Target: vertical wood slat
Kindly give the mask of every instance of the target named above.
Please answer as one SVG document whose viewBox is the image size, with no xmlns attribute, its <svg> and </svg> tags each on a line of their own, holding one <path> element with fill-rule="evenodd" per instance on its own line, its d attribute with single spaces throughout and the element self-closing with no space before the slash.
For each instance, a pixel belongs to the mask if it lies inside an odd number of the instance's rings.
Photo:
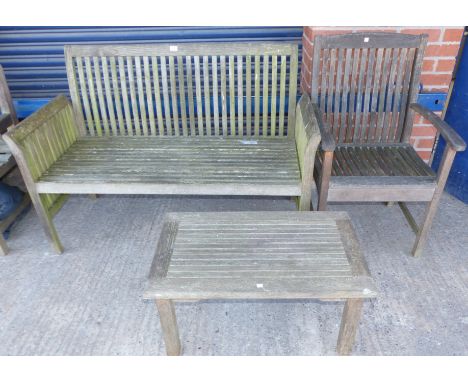
<svg viewBox="0 0 468 382">
<path fill-rule="evenodd" d="M 311 101 L 316 104 L 318 104 L 319 79 L 320 67 L 321 63 L 322 43 L 322 36 L 316 36 L 314 40 L 314 44 L 312 64 L 312 68 L 311 95 Z"/>
<path fill-rule="evenodd" d="M 389 132 L 389 137 L 393 141 L 398 142 L 398 138 L 396 135 L 398 127 L 399 113 L 399 107 L 401 99 L 402 93 L 402 89 L 403 79 L 405 71 L 406 58 L 408 50 L 409 49 L 403 48 L 400 50 L 400 54 L 397 72 L 397 78 L 395 88 L 395 93 L 392 112 L 392 123 Z"/>
<path fill-rule="evenodd" d="M 397 49 L 393 49 L 392 54 L 391 64 L 388 82 L 387 86 L 386 101 L 385 113 L 383 125 L 383 130 L 382 132 L 381 141 L 389 142 L 389 131 L 391 122 L 392 114 L 392 102 L 394 98 L 396 75 L 397 64 L 399 51 Z"/>
<path fill-rule="evenodd" d="M 158 63 L 157 57 L 153 56 L 151 59 L 153 73 L 153 81 L 155 98 L 156 108 L 157 127 L 159 136 L 164 136 L 164 124 L 162 107 L 161 96 L 160 84 L 159 73 Z"/>
<path fill-rule="evenodd" d="M 98 57 L 93 57 L 92 60 L 93 61 L 92 66 L 95 76 L 96 87 L 98 100 L 99 104 L 99 108 L 102 120 L 105 136 L 109 135 L 109 125 L 106 108 L 106 104 L 103 90 L 101 73 L 100 64 Z"/>
<path fill-rule="evenodd" d="M 146 98 L 148 110 L 148 114 L 150 131 L 149 131 L 152 136 L 156 136 L 156 127 L 154 111 L 153 95 L 151 81 L 151 76 L 150 65 L 148 56 L 143 56 L 143 65 L 144 79 L 146 94 Z M 153 75 L 158 76 L 157 72 Z"/>
<path fill-rule="evenodd" d="M 209 77 L 209 67 L 208 56 L 203 56 L 203 74 L 204 82 L 203 80 L 204 87 L 205 117 L 206 129 L 206 133 L 208 136 L 212 135 L 211 126 L 211 114 L 210 107 L 211 109 L 210 101 L 211 95 Z"/>
<path fill-rule="evenodd" d="M 270 122 L 270 135 L 275 137 L 276 133 L 276 127 L 277 105 L 277 71 L 278 67 L 277 62 L 277 55 L 272 55 L 271 59 L 272 63 L 271 68 L 271 78 L 272 76 L 271 85 L 271 108 L 270 117 L 271 115 Z"/>
<path fill-rule="evenodd" d="M 101 62 L 103 70 L 104 88 L 107 105 L 112 133 L 114 136 L 117 135 L 117 129 L 115 113 L 114 108 L 113 98 L 111 87 L 107 57 L 102 57 Z"/>
<path fill-rule="evenodd" d="M 111 57 L 110 60 L 111 73 L 112 77 L 112 81 L 114 96 L 116 112 L 117 113 L 118 125 L 116 131 L 116 135 L 124 135 L 125 131 L 124 119 L 122 111 L 121 92 L 120 93 L 119 79 L 115 57 Z"/>
<path fill-rule="evenodd" d="M 203 112 L 202 99 L 201 79 L 200 66 L 200 60 L 199 56 L 194 56 L 195 79 L 196 91 L 197 116 L 198 122 L 197 127 L 197 131 L 198 135 L 203 136 L 204 134 Z"/>
<path fill-rule="evenodd" d="M 268 134 L 268 115 L 269 93 L 269 56 L 264 54 L 263 59 L 263 86 L 262 95 L 263 99 L 262 120 L 262 135 L 265 136 Z"/>
<path fill-rule="evenodd" d="M 194 99 L 193 83 L 192 68 L 192 56 L 186 56 L 186 63 L 187 83 L 187 87 L 189 107 L 190 134 L 193 136 L 196 135 L 196 124 L 195 120 Z"/>
<path fill-rule="evenodd" d="M 327 88 L 327 101 L 326 114 L 328 125 L 331 126 L 333 125 L 334 114 L 333 111 L 333 103 L 335 92 L 334 80 L 336 60 L 336 49 L 330 49 L 330 63 L 328 75 Z"/>
<path fill-rule="evenodd" d="M 101 119 L 99 110 L 96 98 L 95 89 L 95 84 L 93 78 L 93 72 L 91 64 L 91 60 L 90 57 L 85 57 L 85 64 L 87 81 L 88 85 L 89 97 L 91 102 L 92 112 L 94 123 L 94 127 L 95 131 L 98 136 L 102 136 L 102 131 L 100 119 Z"/>
<path fill-rule="evenodd" d="M 289 85 L 288 124 L 288 136 L 291 137 L 295 136 L 294 130 L 295 118 L 296 101 L 297 89 L 298 65 L 298 50 L 297 46 L 294 46 L 290 58 L 290 72 Z"/>
<path fill-rule="evenodd" d="M 212 56 L 212 73 L 213 95 L 213 114 L 214 134 L 219 137 L 219 110 L 218 99 L 219 95 L 218 86 L 218 71 L 217 56 Z"/>
<path fill-rule="evenodd" d="M 148 136 L 148 130 L 145 95 L 143 84 L 143 79 L 141 63 L 141 58 L 137 56 L 135 59 L 135 68 L 137 80 L 138 100 L 138 107 L 140 111 L 142 131 L 144 136 Z"/>
<path fill-rule="evenodd" d="M 375 71 L 374 78 L 374 82 L 372 91 L 371 114 L 369 130 L 368 135 L 368 141 L 375 142 L 376 138 L 377 120 L 377 115 L 378 95 L 380 82 L 381 78 L 381 74 L 383 55 L 383 49 L 379 48 L 377 51 L 377 58 Z"/>
<path fill-rule="evenodd" d="M 186 102 L 185 77 L 184 72 L 183 56 L 177 56 L 178 77 L 179 91 L 180 102 L 181 114 L 181 118 L 182 132 L 183 136 L 188 136 L 188 129 L 187 122 L 186 107 L 187 109 Z"/>
<path fill-rule="evenodd" d="M 247 54 L 246 59 L 246 75 L 245 77 L 246 87 L 246 132 L 247 136 L 251 136 L 253 132 L 252 129 L 252 117 L 251 92 L 252 88 L 251 69 L 251 56 Z"/>
<path fill-rule="evenodd" d="M 382 141 L 382 136 L 384 120 L 385 104 L 385 100 L 386 90 L 388 85 L 389 73 L 390 58 L 391 54 L 391 49 L 386 49 L 384 57 L 383 69 L 381 78 L 379 95 L 378 108 L 378 114 L 376 130 L 375 141 L 378 142 Z"/>
<path fill-rule="evenodd" d="M 368 141 L 370 117 L 369 118 L 369 113 L 371 105 L 371 90 L 374 71 L 374 64 L 376 51 L 374 47 L 369 50 L 369 56 L 368 63 L 364 96 L 364 108 L 362 120 L 362 128 L 361 142 Z"/>
<path fill-rule="evenodd" d="M 255 111 L 254 118 L 254 135 L 257 136 L 259 135 L 260 117 L 260 56 L 256 55 L 255 58 L 255 67 L 254 72 L 255 72 L 254 99 L 254 107 Z"/>
<path fill-rule="evenodd" d="M 343 79 L 343 69 L 344 53 L 344 49 L 338 49 L 338 56 L 337 67 L 336 80 L 334 102 L 334 116 L 333 123 L 330 127 L 335 136 L 338 136 L 340 127 L 340 102 L 341 102 L 340 98 L 342 95 L 341 90 Z"/>
<path fill-rule="evenodd" d="M 396 135 L 396 139 L 401 140 L 403 133 L 403 129 L 405 121 L 406 110 L 408 102 L 408 94 L 411 77 L 411 70 L 416 51 L 413 47 L 408 52 L 406 59 L 405 72 L 404 79 L 402 87 L 402 96 L 399 115 L 397 132 Z"/>
<path fill-rule="evenodd" d="M 83 66 L 82 58 L 77 58 L 76 62 L 77 64 L 78 76 L 80 88 L 80 93 L 82 98 L 82 102 L 85 113 L 87 129 L 90 135 L 95 136 L 94 123 L 92 117 L 90 105 L 88 97 L 88 93 Z"/>
<path fill-rule="evenodd" d="M 227 136 L 228 134 L 227 111 L 227 101 L 226 80 L 226 57 L 221 55 L 220 60 L 221 82 L 221 86 L 222 120 L 222 128 L 223 136 Z"/>
<path fill-rule="evenodd" d="M 405 113 L 405 121 L 404 128 L 401 138 L 402 142 L 409 142 L 413 124 L 414 110 L 408 107 L 410 104 L 417 101 L 419 86 L 419 80 L 423 62 L 424 56 L 424 52 L 427 44 L 428 36 L 423 34 L 420 39 L 420 43 L 416 50 L 416 54 L 413 65 L 411 78 L 410 85 L 408 91 L 408 102 L 406 106 Z"/>
<path fill-rule="evenodd" d="M 228 73 L 229 71 L 229 101 L 230 109 L 229 107 L 230 125 L 230 136 L 236 136 L 235 115 L 235 75 L 234 60 L 234 56 L 230 55 L 229 58 Z"/>
<path fill-rule="evenodd" d="M 362 124 L 361 120 L 362 114 L 363 83 L 364 79 L 368 53 L 368 49 L 362 49 L 360 64 L 359 75 L 357 81 L 357 94 L 356 107 L 354 129 L 354 142 L 361 141 L 363 137 Z"/>
<path fill-rule="evenodd" d="M 179 136 L 180 134 L 179 118 L 178 107 L 178 96 L 176 79 L 175 72 L 175 65 L 174 56 L 169 56 L 168 60 L 169 62 L 170 85 L 171 101 L 172 106 L 173 124 L 173 131 L 175 136 Z"/>
<path fill-rule="evenodd" d="M 121 135 L 125 135 L 125 131 L 128 135 L 133 135 L 133 127 L 132 120 L 130 112 L 130 107 L 128 95 L 125 68 L 124 58 L 121 56 L 118 57 L 119 75 L 119 79 L 123 102 L 124 111 L 125 119 L 125 126 L 120 126 Z"/>
<path fill-rule="evenodd" d="M 346 137 L 348 114 L 348 101 L 350 85 L 350 75 L 352 64 L 352 49 L 347 49 L 346 52 L 345 66 L 343 82 L 344 82 L 343 87 L 343 92 L 341 104 L 341 125 L 338 137 L 338 142 L 343 143 Z"/>
<path fill-rule="evenodd" d="M 321 77 L 320 94 L 320 110 L 323 116 L 326 112 L 326 102 L 328 94 L 327 81 L 327 75 L 329 74 L 329 70 L 328 68 L 330 63 L 329 60 L 329 51 L 328 49 L 324 49 L 322 55 Z"/>
<path fill-rule="evenodd" d="M 237 56 L 237 104 L 238 132 L 238 136 L 244 136 L 243 129 L 243 73 L 243 56 Z"/>
<path fill-rule="evenodd" d="M 77 63 L 78 57 L 73 57 L 69 52 L 69 48 L 67 45 L 65 48 L 65 56 L 67 76 L 68 82 L 69 82 L 70 94 L 72 100 L 74 112 L 74 117 L 77 124 L 80 130 L 80 134 L 83 136 L 86 135 L 86 130 L 84 117 L 83 110 L 83 106 L 81 100 L 77 75 Z"/>
<path fill-rule="evenodd" d="M 141 134 L 140 121 L 140 117 L 139 113 L 137 100 L 136 95 L 135 81 L 133 69 L 133 57 L 127 55 L 127 67 L 129 82 L 130 93 L 131 105 L 131 112 L 133 116 L 133 120 L 135 128 L 135 131 L 131 130 L 128 131 L 128 135 L 135 135 L 140 136 Z"/>
<path fill-rule="evenodd" d="M 348 121 L 346 132 L 346 142 L 352 141 L 353 133 L 354 122 L 355 112 L 355 107 L 356 89 L 357 75 L 360 52 L 358 49 L 354 49 L 353 56 L 353 60 L 351 76 L 350 81 L 350 99 L 348 107 L 348 117 L 347 121 Z"/>
<path fill-rule="evenodd" d="M 166 135 L 170 136 L 174 135 L 172 127 L 171 116 L 170 105 L 168 85 L 167 70 L 166 59 L 165 55 L 160 57 L 160 62 L 161 78 L 163 94 L 164 110 L 166 125 Z"/>
<path fill-rule="evenodd" d="M 285 107 L 285 103 L 286 81 L 286 75 L 287 65 L 286 56 L 282 55 L 281 57 L 280 70 L 280 92 L 279 115 L 279 136 L 284 136 L 284 127 Z"/>
</svg>

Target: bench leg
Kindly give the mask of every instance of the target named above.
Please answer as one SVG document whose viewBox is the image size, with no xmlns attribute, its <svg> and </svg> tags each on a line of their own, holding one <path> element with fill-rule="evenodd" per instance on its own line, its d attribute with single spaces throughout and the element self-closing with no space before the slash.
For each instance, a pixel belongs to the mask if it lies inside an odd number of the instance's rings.
<svg viewBox="0 0 468 382">
<path fill-rule="evenodd" d="M 341 324 L 337 346 L 337 353 L 340 355 L 350 355 L 353 345 L 360 318 L 363 304 L 363 299 L 348 299 L 345 304 L 343 312 Z"/>
<path fill-rule="evenodd" d="M 310 211 L 311 209 L 311 192 L 304 194 L 301 196 L 297 198 L 297 202 L 298 210 L 301 211 Z"/>
<path fill-rule="evenodd" d="M 318 211 L 327 211 L 327 205 L 328 193 L 330 182 L 332 168 L 333 158 L 333 151 L 325 151 L 323 161 L 322 167 L 319 179 L 318 201 L 318 205 L 317 207 Z"/>
<path fill-rule="evenodd" d="M 45 207 L 42 202 L 40 195 L 36 193 L 30 193 L 31 200 L 38 215 L 39 219 L 48 238 L 52 244 L 56 252 L 59 254 L 63 253 L 64 248 L 61 243 L 57 232 L 52 220 L 52 217 L 48 210 Z"/>
<path fill-rule="evenodd" d="M 166 348 L 167 355 L 172 356 L 176 356 L 181 354 L 181 348 L 174 306 L 172 300 L 167 300 L 157 299 L 156 303 L 160 318 L 161 325 Z"/>
<path fill-rule="evenodd" d="M 0 233 L 0 255 L 2 255 L 4 256 L 8 254 L 8 247 L 6 242 L 3 237 L 3 233 L 1 231 Z"/>
</svg>

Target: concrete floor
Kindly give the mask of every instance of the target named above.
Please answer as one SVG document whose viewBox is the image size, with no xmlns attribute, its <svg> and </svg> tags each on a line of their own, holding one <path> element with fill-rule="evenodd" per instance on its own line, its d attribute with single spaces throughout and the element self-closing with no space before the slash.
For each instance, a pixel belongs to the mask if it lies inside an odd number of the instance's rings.
<svg viewBox="0 0 468 382">
<path fill-rule="evenodd" d="M 293 202 L 285 198 L 109 197 L 93 201 L 85 197 L 72 197 L 54 219 L 67 252 L 60 256 L 53 254 L 33 210 L 14 226 L 8 244 L 11 250 L 8 256 L 0 258 L 0 355 L 164 355 L 164 348 L 158 316 L 152 303 L 141 299 L 160 228 L 161 216 L 168 211 L 295 210 Z M 356 355 L 468 355 L 468 206 L 445 194 L 426 249 L 421 258 L 416 259 L 409 256 L 414 237 L 398 207 L 387 207 L 382 204 L 366 205 L 335 205 L 330 209 L 349 211 L 371 272 L 380 290 L 377 300 L 366 302 L 354 350 Z M 343 304 L 308 301 L 284 302 L 211 301 L 199 303 L 180 303 L 175 306 L 185 355 L 334 355 Z M 425 206 L 413 203 L 410 208 L 420 218 Z"/>
</svg>

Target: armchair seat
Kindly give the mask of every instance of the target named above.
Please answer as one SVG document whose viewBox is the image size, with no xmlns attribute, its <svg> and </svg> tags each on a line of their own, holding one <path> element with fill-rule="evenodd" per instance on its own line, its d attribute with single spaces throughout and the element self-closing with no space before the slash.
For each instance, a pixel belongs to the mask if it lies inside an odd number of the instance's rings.
<svg viewBox="0 0 468 382">
<path fill-rule="evenodd" d="M 331 173 L 328 195 L 328 201 L 428 201 L 432 198 L 436 185 L 436 174 L 417 154 L 410 144 L 396 144 L 379 145 L 371 144 L 345 144 L 337 145 L 334 152 Z M 324 151 L 319 151 L 316 163 L 316 171 L 320 174 L 323 164 Z"/>
</svg>

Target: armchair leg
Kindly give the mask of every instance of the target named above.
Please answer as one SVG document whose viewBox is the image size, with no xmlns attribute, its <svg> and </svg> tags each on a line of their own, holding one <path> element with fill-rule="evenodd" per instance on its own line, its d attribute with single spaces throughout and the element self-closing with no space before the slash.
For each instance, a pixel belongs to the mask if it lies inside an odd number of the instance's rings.
<svg viewBox="0 0 468 382">
<path fill-rule="evenodd" d="M 427 238 L 429 230 L 431 226 L 441 197 L 443 193 L 448 176 L 456 153 L 456 151 L 452 149 L 447 145 L 445 149 L 437 176 L 437 185 L 432 199 L 427 208 L 423 222 L 418 231 L 415 243 L 412 250 L 412 254 L 416 257 L 421 255 L 423 247 Z"/>
<path fill-rule="evenodd" d="M 318 208 L 318 211 L 325 211 L 327 208 L 327 203 L 329 186 L 331 174 L 333 158 L 333 151 L 325 151 L 324 154 L 321 172 L 319 182 Z"/>
</svg>

